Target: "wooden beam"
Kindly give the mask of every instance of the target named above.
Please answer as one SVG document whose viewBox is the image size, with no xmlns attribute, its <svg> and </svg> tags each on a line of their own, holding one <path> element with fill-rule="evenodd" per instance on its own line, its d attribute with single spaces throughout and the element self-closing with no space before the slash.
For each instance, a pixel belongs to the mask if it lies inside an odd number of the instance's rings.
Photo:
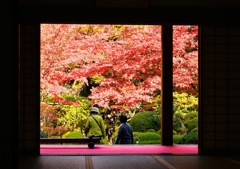
<svg viewBox="0 0 240 169">
<path fill-rule="evenodd" d="M 162 142 L 161 140 L 162 145 L 173 145 L 173 77 L 172 79 L 173 71 L 173 48 L 172 44 L 173 38 L 173 29 L 171 24 L 167 25 L 162 25 L 162 91 L 161 95 L 162 99 L 161 112 L 161 136 Z"/>
</svg>

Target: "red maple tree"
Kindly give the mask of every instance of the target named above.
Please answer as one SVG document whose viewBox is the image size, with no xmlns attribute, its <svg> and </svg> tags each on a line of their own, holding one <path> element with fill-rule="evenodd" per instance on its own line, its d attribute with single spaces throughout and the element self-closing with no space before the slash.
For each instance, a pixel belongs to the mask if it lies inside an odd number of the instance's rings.
<svg viewBox="0 0 240 169">
<path fill-rule="evenodd" d="M 150 102 L 154 95 L 161 93 L 161 26 L 153 25 L 84 25 L 62 24 L 43 24 L 41 27 L 41 92 L 45 93 L 58 95 L 62 93 L 71 93 L 75 92 L 73 84 L 79 84 L 80 91 L 90 85 L 90 79 L 97 75 L 98 82 L 91 86 L 91 92 L 88 98 L 102 107 L 108 108 L 112 105 L 122 107 L 138 108 L 142 102 Z M 198 76 L 198 26 L 174 26 L 173 30 L 173 79 L 175 91 L 187 91 L 193 93 L 197 93 Z"/>
</svg>

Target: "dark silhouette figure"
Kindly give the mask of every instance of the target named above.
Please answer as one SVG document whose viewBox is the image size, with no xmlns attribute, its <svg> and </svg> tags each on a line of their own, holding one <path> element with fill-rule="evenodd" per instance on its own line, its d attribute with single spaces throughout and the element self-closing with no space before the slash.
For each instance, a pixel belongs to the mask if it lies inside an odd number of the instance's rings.
<svg viewBox="0 0 240 169">
<path fill-rule="evenodd" d="M 119 119 L 120 119 L 121 124 L 118 130 L 118 132 L 115 144 L 133 144 L 133 132 L 132 127 L 128 124 L 127 123 L 127 116 L 123 115 L 120 115 Z"/>
</svg>

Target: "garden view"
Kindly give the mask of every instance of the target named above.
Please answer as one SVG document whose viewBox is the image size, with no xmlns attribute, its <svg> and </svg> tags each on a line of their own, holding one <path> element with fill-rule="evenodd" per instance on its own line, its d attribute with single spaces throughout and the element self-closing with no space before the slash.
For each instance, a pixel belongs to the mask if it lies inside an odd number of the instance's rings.
<svg viewBox="0 0 240 169">
<path fill-rule="evenodd" d="M 105 121 L 108 137 L 101 140 L 101 144 L 114 144 L 118 128 L 120 124 L 118 117 L 121 113 L 127 115 L 128 119 L 128 123 L 132 126 L 134 133 L 134 144 L 161 144 L 161 76 L 162 52 L 161 25 L 124 25 L 90 24 L 41 24 L 41 64 L 40 77 L 41 83 L 40 94 L 41 98 L 40 125 L 40 138 L 80 138 L 85 137 L 84 129 L 86 120 L 94 103 L 100 106 L 101 114 Z M 173 57 L 173 71 L 173 144 L 197 144 L 198 138 L 198 26 L 192 25 L 177 25 L 173 27 Z"/>
</svg>

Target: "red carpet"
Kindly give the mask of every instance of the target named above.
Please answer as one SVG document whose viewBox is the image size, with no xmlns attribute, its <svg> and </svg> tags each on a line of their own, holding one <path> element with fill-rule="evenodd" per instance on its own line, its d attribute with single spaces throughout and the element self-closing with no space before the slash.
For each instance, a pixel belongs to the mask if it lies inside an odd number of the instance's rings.
<svg viewBox="0 0 240 169">
<path fill-rule="evenodd" d="M 146 155 L 151 154 L 149 155 L 164 154 L 173 154 L 175 155 L 180 154 L 189 154 L 193 155 L 194 154 L 198 154 L 198 145 L 175 145 L 171 146 L 153 145 L 95 145 L 94 149 L 89 149 L 87 145 L 88 144 L 84 145 L 41 145 L 40 148 L 40 155 Z"/>
</svg>

